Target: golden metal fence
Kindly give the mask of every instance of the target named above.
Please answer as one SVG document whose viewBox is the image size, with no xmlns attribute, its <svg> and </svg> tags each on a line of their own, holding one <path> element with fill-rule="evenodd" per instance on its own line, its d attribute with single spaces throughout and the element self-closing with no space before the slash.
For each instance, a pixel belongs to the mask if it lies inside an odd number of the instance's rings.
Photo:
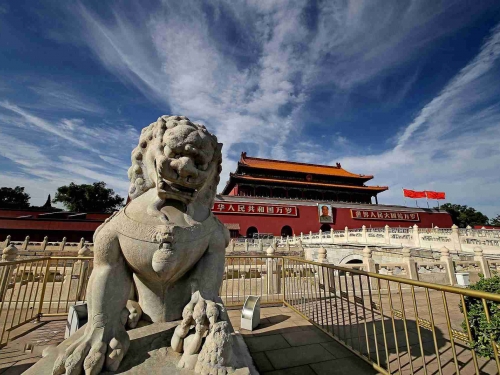
<svg viewBox="0 0 500 375">
<path fill-rule="evenodd" d="M 261 296 L 261 305 L 279 304 L 283 304 L 283 292 L 282 288 L 283 276 L 283 258 L 270 256 L 226 256 L 225 267 L 222 285 L 220 289 L 219 294 L 227 307 L 235 307 L 242 306 L 245 301 L 246 296 L 251 295 Z"/>
<path fill-rule="evenodd" d="M 4 345 L 11 339 L 24 331 L 26 324 L 34 320 L 38 320 L 43 317 L 67 316 L 69 306 L 79 301 L 84 301 L 87 283 L 92 271 L 93 258 L 87 257 L 42 257 L 38 258 L 1 262 L 0 263 L 0 346 Z"/>
<path fill-rule="evenodd" d="M 500 328 L 492 323 L 492 317 L 500 318 L 500 295 L 459 288 L 416 281 L 298 259 L 285 257 L 283 267 L 294 270 L 284 278 L 284 304 L 304 317 L 370 364 L 378 371 L 385 374 L 484 374 L 496 374 L 500 372 L 497 341 L 499 333 L 494 332 Z M 472 315 L 466 308 L 475 304 L 483 309 L 485 321 L 478 325 L 478 314 Z M 472 346 L 482 346 L 483 353 L 490 348 L 491 358 L 480 358 Z M 489 335 L 489 340 L 483 341 Z"/>
<path fill-rule="evenodd" d="M 500 340 L 500 295 L 365 272 L 355 267 L 340 267 L 291 257 L 273 256 L 227 256 L 220 295 L 227 307 L 240 307 L 248 295 L 260 296 L 262 305 L 284 304 L 312 323 L 384 374 L 465 374 L 500 373 L 499 348 L 495 342 Z M 44 257 L 0 263 L 0 344 L 4 345 L 25 330 L 28 322 L 45 317 L 66 317 L 70 305 L 85 300 L 86 287 L 93 267 L 93 258 L 71 257 Z M 489 350 L 490 358 L 480 357 L 473 347 L 479 348 L 482 355 Z M 484 314 L 484 321 L 478 322 L 477 310 Z M 474 308 L 474 315 L 468 308 Z"/>
</svg>

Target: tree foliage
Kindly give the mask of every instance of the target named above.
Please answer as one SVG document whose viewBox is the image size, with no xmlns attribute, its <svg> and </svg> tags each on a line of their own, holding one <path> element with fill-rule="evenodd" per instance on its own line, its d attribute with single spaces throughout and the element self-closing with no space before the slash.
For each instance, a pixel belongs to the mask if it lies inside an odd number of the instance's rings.
<svg viewBox="0 0 500 375">
<path fill-rule="evenodd" d="M 490 221 L 490 225 L 495 226 L 500 226 L 500 215 L 495 216 L 497 217 L 491 219 Z"/>
<path fill-rule="evenodd" d="M 105 183 L 101 181 L 102 182 L 96 182 L 91 185 L 87 184 L 82 184 L 78 185 L 72 182 L 69 186 L 62 186 L 58 188 L 52 203 L 61 202 L 67 210 L 77 212 L 111 212 L 118 209 L 123 206 L 124 199 L 114 192 L 113 189 L 107 188 Z"/>
<path fill-rule="evenodd" d="M 468 225 L 472 227 L 475 225 L 488 225 L 489 221 L 488 217 L 475 209 L 466 205 L 460 205 L 456 204 L 446 203 L 439 208 L 448 212 L 451 216 L 453 223 L 459 227 L 464 228 L 468 226 Z"/>
<path fill-rule="evenodd" d="M 16 186 L 15 188 L 3 187 L 0 188 L 0 208 L 29 208 L 30 206 L 29 199 L 30 201 L 30 195 L 24 191 L 25 187 Z"/>
<path fill-rule="evenodd" d="M 488 323 L 485 313 L 483 304 L 481 299 L 464 296 L 465 305 L 467 312 L 467 319 L 470 327 L 472 339 L 471 346 L 480 356 L 492 358 L 494 355 L 491 340 L 493 339 L 496 343 L 500 343 L 500 304 L 486 299 L 489 315 L 490 313 L 490 323 Z M 474 284 L 468 287 L 468 289 L 493 293 L 497 294 L 500 293 L 500 276 L 496 274 L 489 278 L 484 278 L 482 274 L 480 280 Z M 467 321 L 462 322 L 462 327 L 467 333 Z M 462 313 L 464 312 L 461 302 L 459 306 Z"/>
</svg>

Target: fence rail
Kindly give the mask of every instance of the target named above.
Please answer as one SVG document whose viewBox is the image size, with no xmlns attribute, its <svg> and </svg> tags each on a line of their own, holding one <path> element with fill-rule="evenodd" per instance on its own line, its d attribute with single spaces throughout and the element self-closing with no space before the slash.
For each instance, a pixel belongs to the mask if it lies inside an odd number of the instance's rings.
<svg viewBox="0 0 500 375">
<path fill-rule="evenodd" d="M 219 293 L 227 307 L 241 307 L 247 295 L 259 295 L 263 305 L 283 304 L 289 307 L 384 374 L 402 373 L 415 374 L 443 374 L 500 373 L 497 342 L 500 338 L 500 334 L 494 330 L 500 320 L 500 295 L 413 280 L 405 278 L 368 272 L 364 264 L 353 264 L 343 267 L 286 256 L 236 256 L 226 256 L 223 282 Z M 24 330 L 27 322 L 46 317 L 65 318 L 70 305 L 86 299 L 85 290 L 94 265 L 91 257 L 44 257 L 40 258 L 0 262 L 0 344 L 4 344 Z M 395 264 L 390 267 L 406 268 L 404 264 Z M 490 359 L 481 357 L 485 352 L 489 353 Z M 481 347 L 475 346 L 474 342 L 481 342 Z"/>
<path fill-rule="evenodd" d="M 426 249 L 436 250 L 445 245 L 452 250 L 472 253 L 475 246 L 482 246 L 486 253 L 500 253 L 500 230 L 486 229 L 458 228 L 455 224 L 450 228 L 419 228 L 416 224 L 407 228 L 399 227 L 391 227 L 387 226 L 380 228 L 367 228 L 365 225 L 360 228 L 351 228 L 345 227 L 344 231 L 334 230 L 324 232 L 320 231 L 316 233 L 311 232 L 308 234 L 301 233 L 300 236 L 294 236 L 280 239 L 278 243 L 287 243 L 291 245 L 296 245 L 300 239 L 301 244 L 336 244 L 351 243 L 373 245 L 405 246 Z"/>
<path fill-rule="evenodd" d="M 378 371 L 385 374 L 401 373 L 416 374 L 461 374 L 496 374 L 500 372 L 500 364 L 498 354 L 498 332 L 489 337 L 490 343 L 484 341 L 490 332 L 487 328 L 482 332 L 477 322 L 477 315 L 471 314 L 472 308 L 476 314 L 479 307 L 482 311 L 486 325 L 499 318 L 500 313 L 494 303 L 500 303 L 500 295 L 376 274 L 345 267 L 339 267 L 295 258 L 285 257 L 284 267 L 295 269 L 294 276 L 285 278 L 284 303 L 370 364 Z M 491 359 L 479 358 L 472 344 L 480 338 L 483 345 L 490 345 Z M 303 267 L 313 268 L 314 275 L 304 276 Z"/>
<path fill-rule="evenodd" d="M 1 262 L 0 263 L 0 345 L 5 345 L 10 339 L 23 331 L 23 326 L 31 321 L 44 317 L 67 316 L 69 306 L 85 299 L 86 286 L 93 268 L 93 258 L 87 257 L 36 257 L 38 258 Z"/>
</svg>

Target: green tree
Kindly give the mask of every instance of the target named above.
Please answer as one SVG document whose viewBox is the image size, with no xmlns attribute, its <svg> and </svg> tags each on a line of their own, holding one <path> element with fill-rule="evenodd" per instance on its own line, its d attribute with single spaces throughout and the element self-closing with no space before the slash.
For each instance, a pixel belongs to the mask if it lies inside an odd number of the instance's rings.
<svg viewBox="0 0 500 375">
<path fill-rule="evenodd" d="M 113 189 L 107 188 L 105 183 L 101 181 L 102 182 L 96 182 L 91 185 L 87 184 L 78 185 L 72 182 L 69 186 L 62 186 L 58 188 L 52 203 L 61 202 L 67 210 L 77 212 L 111 212 L 118 209 L 123 206 L 124 199 L 115 193 Z"/>
<path fill-rule="evenodd" d="M 0 208 L 29 208 L 30 206 L 29 202 L 30 198 L 29 194 L 24 192 L 25 187 L 16 186 L 15 188 L 3 187 L 0 188 Z"/>
<path fill-rule="evenodd" d="M 478 225 L 487 225 L 489 221 L 488 217 L 475 209 L 466 205 L 461 205 L 455 204 L 448 203 L 441 205 L 440 209 L 448 212 L 451 216 L 453 223 L 458 226 L 464 228 L 469 225 L 471 226 Z"/>
<path fill-rule="evenodd" d="M 494 354 L 491 342 L 492 338 L 498 345 L 500 342 L 500 304 L 487 299 L 485 299 L 490 317 L 490 322 L 487 320 L 482 299 L 464 296 L 464 300 L 467 313 L 467 317 L 463 317 L 468 320 L 472 338 L 470 345 L 480 356 L 488 358 L 494 358 Z M 470 285 L 467 289 L 498 294 L 500 293 L 500 278 L 498 274 L 494 274 L 491 278 L 486 278 L 480 273 L 480 280 L 474 284 Z M 462 327 L 467 333 L 467 321 L 462 322 Z M 465 312 L 461 302 L 459 305 L 461 313 Z"/>
<path fill-rule="evenodd" d="M 495 216 L 497 217 L 491 219 L 490 221 L 490 225 L 496 226 L 500 226 L 500 215 Z"/>
</svg>

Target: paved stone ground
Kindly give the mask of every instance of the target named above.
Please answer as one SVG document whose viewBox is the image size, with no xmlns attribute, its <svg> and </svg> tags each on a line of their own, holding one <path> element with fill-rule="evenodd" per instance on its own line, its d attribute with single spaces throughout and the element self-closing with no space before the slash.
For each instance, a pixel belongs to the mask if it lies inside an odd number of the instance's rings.
<svg viewBox="0 0 500 375">
<path fill-rule="evenodd" d="M 261 324 L 253 331 L 240 330 L 240 310 L 229 310 L 228 313 L 235 330 L 240 332 L 243 336 L 259 372 L 266 375 L 285 375 L 373 374 L 377 373 L 370 365 L 289 308 L 285 307 L 266 307 L 261 309 Z M 304 313 L 309 314 L 327 330 L 332 332 L 353 347 L 363 353 L 370 353 L 370 357 L 376 362 L 376 345 L 378 348 L 380 365 L 385 368 L 388 359 L 392 372 L 397 374 L 401 365 L 401 374 L 411 374 L 411 370 L 402 321 L 398 319 L 393 327 L 391 317 L 385 316 L 383 323 L 386 333 L 386 345 L 382 333 L 382 321 L 376 319 L 375 327 L 371 324 L 373 320 L 366 318 L 360 307 L 355 307 L 354 302 L 349 309 L 346 301 L 337 301 L 340 314 L 338 319 L 332 320 L 335 304 L 325 306 L 325 301 L 321 300 L 300 306 Z M 424 374 L 423 363 L 428 374 L 438 374 L 440 368 L 444 375 L 456 373 L 452 350 L 444 316 L 439 305 L 440 296 L 431 294 L 436 327 L 438 355 L 436 353 L 433 336 L 429 330 L 421 329 L 423 356 L 419 344 L 417 328 L 414 323 L 411 306 L 405 306 L 408 335 L 413 373 Z M 0 350 L 0 374 L 17 375 L 25 371 L 40 359 L 43 349 L 49 345 L 58 345 L 63 339 L 66 321 L 55 320 L 35 324 L 29 323 L 23 327 L 24 332 Z M 454 341 L 460 373 L 466 375 L 475 373 L 471 351 L 458 341 Z M 495 363 L 479 358 L 478 362 L 480 374 L 498 374 Z M 459 329 L 462 317 L 456 307 L 449 312 L 453 327 Z M 423 296 L 417 294 L 416 298 L 419 303 L 419 316 L 426 318 L 424 309 Z M 384 295 L 381 303 L 387 307 L 389 303 Z M 449 305 L 456 305 L 452 298 Z"/>
<path fill-rule="evenodd" d="M 24 332 L 18 334 L 18 338 L 14 339 L 6 346 L 0 350 L 0 375 L 17 375 L 24 372 L 41 358 L 41 354 L 44 348 L 51 345 L 57 345 L 64 340 L 64 332 L 67 321 L 55 320 L 38 323 L 29 323 L 23 326 Z"/>
<path fill-rule="evenodd" d="M 376 374 L 372 367 L 319 329 L 287 307 L 270 307 L 261 309 L 261 323 L 255 331 L 240 330 L 240 310 L 230 310 L 228 313 L 235 330 L 240 332 L 243 336 L 259 372 L 266 375 L 318 375 L 341 374 Z"/>
</svg>

